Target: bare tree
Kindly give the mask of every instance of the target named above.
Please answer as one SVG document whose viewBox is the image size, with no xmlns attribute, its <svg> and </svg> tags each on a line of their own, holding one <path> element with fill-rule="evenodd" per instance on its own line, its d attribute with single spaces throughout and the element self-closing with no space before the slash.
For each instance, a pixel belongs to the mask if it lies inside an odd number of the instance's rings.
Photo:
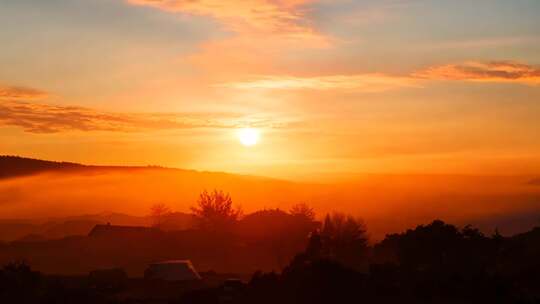
<svg viewBox="0 0 540 304">
<path fill-rule="evenodd" d="M 205 190 L 200 195 L 196 206 L 192 207 L 191 209 L 194 215 L 200 220 L 201 228 L 208 230 L 215 231 L 226 230 L 230 228 L 238 219 L 241 216 L 242 212 L 240 208 L 234 208 L 233 205 L 232 199 L 229 194 L 222 191 L 214 190 L 212 193 Z"/>
<path fill-rule="evenodd" d="M 303 218 L 304 218 L 310 221 L 314 221 L 315 219 L 315 214 L 314 209 L 309 206 L 308 204 L 304 203 L 299 203 L 291 207 L 289 212 L 291 215 L 296 216 Z"/>
<path fill-rule="evenodd" d="M 172 212 L 170 208 L 164 204 L 162 203 L 158 203 L 153 205 L 150 209 L 150 216 L 152 220 L 152 226 L 155 227 L 160 227 L 171 214 Z"/>
</svg>

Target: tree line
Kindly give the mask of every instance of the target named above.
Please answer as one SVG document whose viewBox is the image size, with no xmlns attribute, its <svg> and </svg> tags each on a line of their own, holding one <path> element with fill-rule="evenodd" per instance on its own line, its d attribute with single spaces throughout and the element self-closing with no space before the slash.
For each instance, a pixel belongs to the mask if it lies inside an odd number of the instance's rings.
<svg viewBox="0 0 540 304">
<path fill-rule="evenodd" d="M 325 215 L 322 221 L 317 222 L 314 210 L 305 203 L 295 205 L 287 212 L 278 209 L 262 210 L 245 215 L 235 206 L 229 194 L 218 190 L 202 192 L 192 211 L 197 220 L 196 229 L 215 236 L 222 244 L 237 240 L 238 236 L 228 237 L 242 230 L 241 242 L 253 241 L 284 261 L 284 267 L 276 271 L 256 271 L 248 282 L 225 283 L 217 287 L 198 288 L 169 299 L 169 303 L 350 303 L 531 303 L 540 303 L 540 227 L 512 236 L 503 236 L 497 230 L 487 235 L 471 225 L 460 227 L 438 220 L 401 232 L 389 234 L 380 242 L 369 243 L 367 228 L 361 220 L 350 215 L 335 213 Z M 23 263 L 7 264 L 0 272 L 0 299 L 19 299 L 18 303 L 25 303 L 24 299 L 52 298 L 72 295 L 77 298 L 93 299 L 91 303 L 118 303 L 115 292 L 81 288 L 76 293 L 65 286 L 52 288 L 49 281 Z M 158 228 L 171 211 L 167 206 L 160 204 L 152 207 L 153 224 Z M 295 248 L 291 244 L 303 244 L 290 259 L 284 248 Z"/>
</svg>

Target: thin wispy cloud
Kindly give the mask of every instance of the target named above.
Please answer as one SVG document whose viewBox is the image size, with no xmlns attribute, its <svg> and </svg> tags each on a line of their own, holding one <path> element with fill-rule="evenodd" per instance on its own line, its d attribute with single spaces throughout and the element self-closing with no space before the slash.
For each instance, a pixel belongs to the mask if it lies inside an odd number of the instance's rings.
<svg viewBox="0 0 540 304">
<path fill-rule="evenodd" d="M 69 131 L 102 131 L 129 132 L 151 130 L 164 130 L 206 128 L 235 128 L 248 125 L 258 127 L 279 127 L 281 123 L 277 123 L 267 118 L 251 117 L 235 113 L 117 113 L 101 111 L 88 108 L 73 106 L 63 106 L 15 101 L 1 101 L 0 106 L 0 126 L 14 126 L 23 128 L 26 132 L 35 133 L 55 133 Z"/>
<path fill-rule="evenodd" d="M 35 100 L 42 99 L 48 96 L 46 92 L 31 88 L 16 86 L 6 86 L 0 85 L 0 100 Z"/>
<path fill-rule="evenodd" d="M 504 82 L 531 85 L 540 85 L 540 68 L 534 66 L 512 61 L 475 62 L 471 61 L 461 64 L 450 64 L 431 67 L 402 76 L 374 73 L 350 75 L 336 75 L 305 77 L 272 75 L 258 76 L 248 80 L 219 84 L 218 86 L 244 90 L 256 89 L 287 90 L 350 90 L 360 92 L 374 93 L 403 88 L 422 88 L 427 86 L 427 80 L 455 81 L 492 82 Z"/>
<path fill-rule="evenodd" d="M 393 76 L 382 74 L 360 74 L 358 75 L 336 75 L 312 77 L 274 76 L 263 76 L 247 81 L 221 84 L 220 86 L 228 87 L 238 89 L 268 89 L 291 90 L 305 89 L 310 90 L 351 90 L 365 92 L 381 92 L 401 88 L 413 88 L 420 87 L 419 83 L 415 79 L 408 77 Z"/>
<path fill-rule="evenodd" d="M 299 38 L 305 38 L 317 35 L 311 27 L 305 17 L 305 5 L 313 1 L 309 0 L 290 0 L 278 1 L 256 0 L 231 0 L 227 1 L 219 0 L 127 0 L 130 4 L 148 6 L 172 12 L 179 12 L 188 14 L 212 17 L 224 24 L 227 29 L 240 33 L 260 33 L 293 35 Z"/>
<path fill-rule="evenodd" d="M 480 62 L 472 61 L 461 64 L 451 64 L 433 67 L 414 73 L 413 76 L 421 79 L 444 80 L 474 81 L 479 82 L 503 82 L 516 83 L 530 85 L 540 85 L 540 67 L 512 61 L 502 61 Z"/>
<path fill-rule="evenodd" d="M 232 35 L 208 40 L 198 45 L 196 51 L 182 59 L 182 61 L 204 72 L 205 76 L 226 81 L 233 79 L 240 75 L 264 74 L 271 70 L 293 52 L 306 49 L 328 49 L 333 47 L 336 42 L 334 38 L 323 33 L 317 29 L 309 11 L 312 0 L 233 0 L 229 1 L 215 0 L 123 0 L 132 5 L 151 7 L 166 12 L 199 16 L 211 18 L 217 22 L 221 28 L 232 33 Z M 260 60 L 264 58 L 269 60 Z"/>
</svg>

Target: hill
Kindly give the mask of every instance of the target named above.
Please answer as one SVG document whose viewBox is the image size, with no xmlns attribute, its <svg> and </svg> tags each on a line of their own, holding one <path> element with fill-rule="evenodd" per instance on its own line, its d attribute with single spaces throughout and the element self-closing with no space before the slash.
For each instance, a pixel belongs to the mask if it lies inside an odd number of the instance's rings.
<svg viewBox="0 0 540 304">
<path fill-rule="evenodd" d="M 62 217 L 47 219 L 16 219 L 0 220 L 0 241 L 36 241 L 60 239 L 70 236 L 85 236 L 97 225 L 110 224 L 128 226 L 136 226 L 149 227 L 153 220 L 148 216 L 135 216 L 119 213 L 104 212 L 97 214 L 91 214 L 78 216 Z M 189 229 L 194 226 L 194 220 L 193 215 L 180 212 L 175 212 L 170 214 L 162 224 L 162 229 L 166 231 L 181 230 Z"/>
<path fill-rule="evenodd" d="M 80 169 L 85 167 L 85 166 L 78 164 L 66 162 L 56 162 L 12 156 L 0 155 L 0 172 L 0 179 L 34 174 L 49 171 L 60 171 Z"/>
<path fill-rule="evenodd" d="M 315 183 L 297 182 L 236 174 L 152 167 L 95 166 L 8 157 L 2 157 L 4 163 L 10 163 L 9 168 L 0 180 L 0 219 L 29 219 L 10 223 L 30 231 L 19 237 L 35 232 L 26 226 L 30 221 L 43 223 L 49 218 L 66 218 L 83 214 L 101 214 L 105 209 L 108 213 L 127 214 L 143 218 L 147 215 L 151 206 L 157 203 L 164 203 L 177 212 L 189 212 L 191 206 L 196 203 L 199 193 L 204 190 L 221 189 L 231 194 L 235 205 L 240 206 L 248 213 L 263 209 L 276 208 L 287 210 L 296 203 L 306 202 L 314 208 L 320 217 L 329 212 L 346 212 L 365 219 L 372 239 L 381 239 L 389 231 L 398 231 L 422 222 L 437 218 L 459 225 L 474 224 L 491 234 L 496 227 L 504 234 L 512 234 L 525 231 L 537 224 L 540 219 L 540 188 L 528 184 L 535 177 L 525 176 L 491 176 L 392 174 L 358 174 L 336 182 Z M 96 220 L 90 217 L 76 220 Z M 109 222 L 99 218 L 99 223 Z"/>
</svg>

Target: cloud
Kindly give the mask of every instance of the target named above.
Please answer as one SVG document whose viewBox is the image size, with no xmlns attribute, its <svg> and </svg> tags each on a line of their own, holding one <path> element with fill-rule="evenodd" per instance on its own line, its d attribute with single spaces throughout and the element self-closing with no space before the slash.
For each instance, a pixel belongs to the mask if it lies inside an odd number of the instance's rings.
<svg viewBox="0 0 540 304">
<path fill-rule="evenodd" d="M 229 30 L 243 34 L 250 33 L 284 34 L 295 36 L 299 38 L 308 38 L 317 35 L 305 17 L 306 12 L 305 5 L 313 0 L 281 0 L 277 1 L 263 0 L 229 0 L 225 1 L 221 0 L 126 0 L 130 4 L 148 6 L 171 12 L 180 12 L 194 15 L 209 16 L 221 21 Z"/>
<path fill-rule="evenodd" d="M 34 100 L 46 98 L 48 94 L 42 91 L 30 88 L 14 86 L 4 86 L 0 85 L 0 100 Z"/>
<path fill-rule="evenodd" d="M 382 92 L 394 89 L 405 88 L 423 88 L 428 80 L 459 81 L 488 82 L 504 82 L 531 85 L 540 85 L 540 67 L 512 61 L 501 61 L 479 62 L 471 61 L 460 64 L 450 64 L 431 67 L 402 76 L 391 75 L 379 73 L 373 73 L 346 75 L 337 75 L 306 77 L 273 75 L 258 76 L 250 80 L 223 83 L 216 86 L 245 90 L 256 89 L 289 90 L 349 90 L 361 92 Z"/>
<path fill-rule="evenodd" d="M 235 78 L 239 75 L 264 74 L 273 72 L 278 66 L 283 64 L 292 53 L 307 49 L 328 49 L 336 45 L 336 39 L 320 32 L 316 27 L 315 20 L 313 20 L 311 3 L 315 0 L 163 0 L 123 0 L 132 5 L 146 6 L 168 12 L 208 17 L 214 19 L 227 31 L 233 34 L 222 37 L 208 40 L 198 46 L 197 50 L 190 55 L 179 60 L 204 71 L 204 76 L 220 82 Z"/>
<path fill-rule="evenodd" d="M 99 111 L 83 107 L 69 106 L 60 106 L 14 101 L 1 101 L 0 106 L 0 126 L 15 126 L 23 128 L 26 132 L 35 133 L 56 133 L 66 131 L 113 131 L 128 132 L 150 130 L 162 130 L 204 128 L 234 128 L 248 125 L 256 127 L 278 127 L 282 125 L 263 117 L 252 117 L 234 113 L 173 113 L 169 114 L 157 113 L 118 113 Z"/>
<path fill-rule="evenodd" d="M 228 87 L 238 89 L 276 89 L 291 90 L 298 89 L 321 90 L 332 90 L 336 89 L 360 91 L 363 92 L 380 92 L 400 88 L 411 88 L 420 87 L 417 80 L 409 77 L 393 76 L 382 74 L 373 73 L 371 74 L 345 75 L 336 75 L 312 77 L 274 76 L 262 76 L 252 80 L 241 82 L 234 82 L 222 84 L 220 86 Z"/>
<path fill-rule="evenodd" d="M 516 83 L 530 85 L 540 85 L 540 67 L 533 66 L 517 62 L 509 61 L 502 61 L 480 62 L 471 61 L 461 64 L 450 64 L 439 66 L 431 67 L 427 69 L 414 73 L 413 76 L 421 79 L 438 80 L 453 80 L 466 81 L 489 82 L 503 82 Z"/>
</svg>

